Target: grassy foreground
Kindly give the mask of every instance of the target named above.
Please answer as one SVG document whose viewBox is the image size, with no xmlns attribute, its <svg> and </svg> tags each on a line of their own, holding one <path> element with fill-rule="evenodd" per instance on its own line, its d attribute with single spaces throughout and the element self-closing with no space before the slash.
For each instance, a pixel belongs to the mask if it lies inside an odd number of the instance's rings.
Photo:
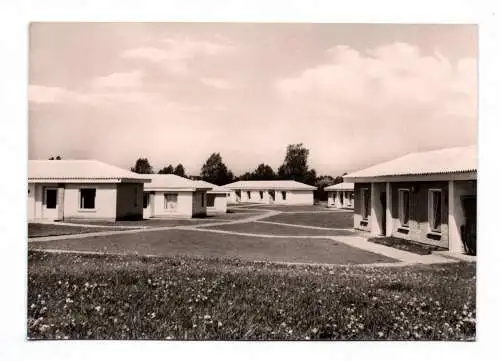
<svg viewBox="0 0 500 361">
<path fill-rule="evenodd" d="M 344 267 L 325 268 L 301 266 L 285 266 L 246 262 L 193 259 L 177 259 L 57 254 L 30 252 L 28 256 L 28 337 L 32 339 L 153 339 L 258 340 L 475 340 L 475 265 L 462 263 L 442 266 L 425 266 L 384 268 Z"/>
</svg>

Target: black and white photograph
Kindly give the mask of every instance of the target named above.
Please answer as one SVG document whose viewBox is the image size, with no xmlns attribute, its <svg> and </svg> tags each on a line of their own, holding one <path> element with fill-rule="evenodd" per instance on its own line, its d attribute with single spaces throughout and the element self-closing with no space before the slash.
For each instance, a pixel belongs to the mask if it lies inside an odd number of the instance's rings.
<svg viewBox="0 0 500 361">
<path fill-rule="evenodd" d="M 476 341 L 477 136 L 478 25 L 471 24 L 266 23 L 138 22 L 31 22 L 29 32 L 27 228 L 27 339 L 32 340 L 79 340 L 432 341 Z"/>
</svg>

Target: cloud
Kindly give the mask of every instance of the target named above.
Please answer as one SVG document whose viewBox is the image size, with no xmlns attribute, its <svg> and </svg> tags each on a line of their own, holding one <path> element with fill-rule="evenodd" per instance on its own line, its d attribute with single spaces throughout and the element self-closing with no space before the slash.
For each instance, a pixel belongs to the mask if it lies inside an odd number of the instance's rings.
<svg viewBox="0 0 500 361">
<path fill-rule="evenodd" d="M 295 103 L 303 100 L 326 104 L 330 107 L 350 108 L 351 111 L 361 111 L 370 109 L 387 110 L 416 106 L 423 107 L 427 106 L 445 109 L 460 100 L 463 116 L 474 117 L 476 112 L 475 100 L 476 94 L 476 59 L 462 59 L 455 67 L 445 58 L 439 54 L 432 56 L 424 56 L 419 53 L 418 47 L 403 43 L 394 43 L 369 50 L 367 55 L 362 55 L 357 51 L 346 46 L 337 46 L 327 51 L 331 61 L 305 70 L 297 76 L 279 80 L 277 84 L 278 91 L 286 99 Z"/>
<path fill-rule="evenodd" d="M 42 104 L 61 103 L 71 101 L 82 100 L 78 93 L 71 91 L 61 87 L 46 86 L 40 85 L 30 84 L 28 88 L 28 99 L 30 103 Z"/>
<path fill-rule="evenodd" d="M 161 64 L 170 73 L 180 75 L 185 75 L 189 73 L 187 61 L 196 57 L 203 56 L 213 56 L 228 53 L 234 50 L 233 46 L 226 42 L 219 42 L 197 41 L 187 38 L 175 37 L 171 38 L 162 39 L 159 47 L 140 47 L 126 50 L 122 55 L 123 58 L 146 60 L 155 63 Z"/>
<path fill-rule="evenodd" d="M 232 89 L 233 87 L 227 80 L 220 78 L 201 78 L 200 81 L 207 86 L 219 89 L 224 89 L 224 90 L 228 89 Z"/>
<path fill-rule="evenodd" d="M 91 86 L 96 89 L 112 89 L 135 88 L 139 88 L 142 84 L 143 73 L 139 70 L 134 70 L 136 71 L 117 73 L 113 73 L 109 75 L 96 78 L 93 80 Z"/>
<path fill-rule="evenodd" d="M 288 108 L 287 121 L 307 121 L 308 127 L 322 129 L 322 133 L 309 140 L 306 133 L 301 138 L 311 142 L 317 165 L 332 165 L 332 154 L 342 155 L 334 159 L 335 166 L 353 170 L 353 164 L 368 165 L 372 163 L 424 148 L 436 148 L 474 143 L 477 139 L 477 60 L 472 58 L 461 59 L 453 63 L 437 52 L 432 55 L 423 55 L 418 47 L 405 43 L 394 43 L 374 48 L 362 53 L 347 46 L 336 46 L 326 51 L 327 61 L 307 69 L 296 75 L 281 79 L 275 85 L 275 89 L 283 102 L 282 106 Z"/>
</svg>

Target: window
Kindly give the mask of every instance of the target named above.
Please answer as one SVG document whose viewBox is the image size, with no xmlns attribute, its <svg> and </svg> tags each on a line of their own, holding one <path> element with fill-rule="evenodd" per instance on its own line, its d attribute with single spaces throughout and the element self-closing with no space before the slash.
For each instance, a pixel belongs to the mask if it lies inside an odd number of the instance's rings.
<svg viewBox="0 0 500 361">
<path fill-rule="evenodd" d="M 247 191 L 247 198 L 250 199 L 251 199 L 251 192 L 249 191 Z"/>
<path fill-rule="evenodd" d="M 361 211 L 363 220 L 367 220 L 370 212 L 370 197 L 369 190 L 368 188 L 364 188 L 362 189 L 361 190 L 361 199 L 362 207 Z"/>
<path fill-rule="evenodd" d="M 213 194 L 207 194 L 207 207 L 214 207 L 215 201 L 215 195 Z"/>
<path fill-rule="evenodd" d="M 57 205 L 57 189 L 46 189 L 46 208 L 49 209 L 56 209 Z"/>
<path fill-rule="evenodd" d="M 143 207 L 144 209 L 148 208 L 149 204 L 150 193 L 146 192 L 144 192 L 143 195 Z"/>
<path fill-rule="evenodd" d="M 432 232 L 441 232 L 442 214 L 442 197 L 441 190 L 429 190 L 429 208 L 428 212 L 430 228 Z"/>
<path fill-rule="evenodd" d="M 282 191 L 281 193 L 282 195 L 282 199 L 285 200 L 286 200 L 286 194 L 287 196 L 286 191 Z"/>
<path fill-rule="evenodd" d="M 83 188 L 85 189 L 80 189 L 80 208 L 83 209 L 95 209 L 95 203 L 96 189 L 94 188 Z"/>
<path fill-rule="evenodd" d="M 263 196 L 264 192 L 262 191 L 259 192 L 260 196 L 261 201 L 263 198 Z"/>
<path fill-rule="evenodd" d="M 409 201 L 409 190 L 407 189 L 399 189 L 398 196 L 399 194 L 399 215 L 400 225 L 403 227 L 408 227 L 409 225 L 409 212 L 410 208 Z"/>
<path fill-rule="evenodd" d="M 164 208 L 168 210 L 176 210 L 177 208 L 177 200 L 178 196 L 177 193 L 165 193 L 164 196 Z"/>
</svg>

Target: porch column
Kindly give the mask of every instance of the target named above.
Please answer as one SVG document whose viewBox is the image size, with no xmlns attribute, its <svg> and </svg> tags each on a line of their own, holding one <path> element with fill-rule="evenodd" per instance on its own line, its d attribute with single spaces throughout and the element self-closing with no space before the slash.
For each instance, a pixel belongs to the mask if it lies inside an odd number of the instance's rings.
<svg viewBox="0 0 500 361">
<path fill-rule="evenodd" d="M 371 211 L 370 220 L 371 236 L 380 236 L 382 232 L 382 224 L 381 226 L 382 219 L 382 215 L 383 209 L 380 200 L 380 184 L 376 183 L 371 183 L 371 193 L 370 197 L 371 203 Z"/>
<path fill-rule="evenodd" d="M 340 195 L 340 191 L 336 191 L 336 199 L 335 197 L 336 203 L 336 208 L 341 208 Z"/>
<path fill-rule="evenodd" d="M 392 236 L 393 228 L 392 206 L 392 190 L 391 183 L 387 181 L 386 186 L 386 236 Z"/>
<path fill-rule="evenodd" d="M 64 220 L 64 209 L 65 189 L 65 184 L 58 184 L 57 193 L 57 201 L 58 211 L 58 215 L 57 219 L 60 220 Z"/>
<path fill-rule="evenodd" d="M 459 226 L 457 222 L 457 215 L 461 210 L 460 197 L 456 197 L 456 186 L 454 181 L 449 181 L 448 186 L 448 223 L 449 233 L 448 238 L 449 246 L 449 251 L 455 253 L 463 253 L 464 251 L 460 230 Z"/>
<path fill-rule="evenodd" d="M 149 193 L 149 202 L 150 214 L 150 218 L 153 218 L 155 215 L 155 199 L 156 201 L 155 192 L 153 191 Z"/>
</svg>

